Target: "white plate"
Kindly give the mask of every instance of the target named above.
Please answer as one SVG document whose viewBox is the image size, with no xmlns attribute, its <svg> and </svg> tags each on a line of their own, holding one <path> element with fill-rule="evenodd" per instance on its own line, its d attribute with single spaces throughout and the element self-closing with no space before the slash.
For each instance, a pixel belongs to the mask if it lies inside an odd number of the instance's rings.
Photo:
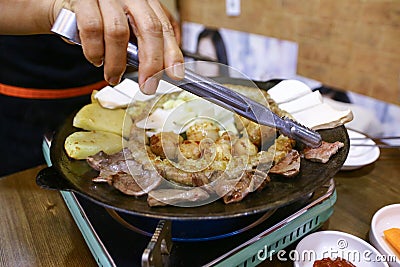
<svg viewBox="0 0 400 267">
<path fill-rule="evenodd" d="M 375 146 L 352 146 L 352 144 L 367 144 L 374 145 L 375 143 L 374 141 L 368 138 L 361 140 L 351 140 L 351 138 L 362 138 L 366 137 L 365 135 L 355 131 L 347 129 L 349 135 L 350 141 L 350 148 L 348 156 L 341 170 L 352 170 L 357 169 L 372 163 L 376 161 L 379 157 L 380 151 L 379 147 Z"/>
<path fill-rule="evenodd" d="M 400 204 L 392 204 L 382 208 L 376 212 L 372 219 L 370 232 L 369 233 L 369 239 L 372 245 L 379 251 L 384 255 L 390 255 L 391 257 L 395 256 L 397 260 L 394 262 L 392 261 L 388 262 L 390 266 L 395 267 L 400 267 L 400 254 L 395 251 L 387 242 L 384 237 L 384 230 L 392 228 L 400 228 Z"/>
<path fill-rule="evenodd" d="M 348 260 L 356 266 L 369 267 L 386 267 L 388 266 L 386 262 L 382 261 L 383 257 L 374 247 L 365 241 L 357 237 L 347 233 L 336 231 L 319 231 L 321 232 L 316 232 L 307 236 L 300 241 L 296 247 L 296 253 L 298 257 L 294 262 L 294 267 L 312 267 L 315 261 L 328 257 L 332 259 L 341 258 Z"/>
</svg>

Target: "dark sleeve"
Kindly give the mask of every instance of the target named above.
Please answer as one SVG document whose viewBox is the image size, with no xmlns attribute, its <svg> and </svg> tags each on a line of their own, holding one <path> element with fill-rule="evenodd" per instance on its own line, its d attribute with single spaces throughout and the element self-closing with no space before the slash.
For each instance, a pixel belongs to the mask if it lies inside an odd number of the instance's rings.
<svg viewBox="0 0 400 267">
<path fill-rule="evenodd" d="M 103 80 L 103 68 L 96 68 L 86 60 L 80 46 L 68 44 L 59 37 L 54 35 L 5 36 L 0 36 L 0 83 L 21 87 L 49 89 L 78 87 L 94 83 Z"/>
</svg>

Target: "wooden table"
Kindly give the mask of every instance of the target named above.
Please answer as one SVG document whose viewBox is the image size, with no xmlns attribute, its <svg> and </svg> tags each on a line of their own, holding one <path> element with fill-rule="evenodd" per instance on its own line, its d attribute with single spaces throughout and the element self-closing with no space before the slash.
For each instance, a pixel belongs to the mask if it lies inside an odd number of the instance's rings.
<svg viewBox="0 0 400 267">
<path fill-rule="evenodd" d="M 35 177 L 39 170 L 46 166 L 39 167 L 20 172 L 0 179 L 0 266 L 97 266 L 79 230 L 64 203 L 60 194 L 56 191 L 45 190 L 38 187 L 35 182 Z M 323 227 L 323 229 L 337 230 L 346 232 L 367 240 L 370 223 L 373 215 L 379 208 L 392 203 L 400 203 L 400 149 L 387 149 L 381 151 L 381 155 L 378 161 L 357 171 L 340 172 L 335 176 L 338 198 L 333 215 Z M 291 263 L 280 263 L 276 261 L 267 265 L 272 266 L 291 266 Z"/>
<path fill-rule="evenodd" d="M 45 165 L 34 168 L 5 177 L 0 178 L 0 266 L 95 266 L 97 265 L 78 228 L 58 191 L 46 190 L 39 188 L 36 184 L 36 175 Z"/>
</svg>

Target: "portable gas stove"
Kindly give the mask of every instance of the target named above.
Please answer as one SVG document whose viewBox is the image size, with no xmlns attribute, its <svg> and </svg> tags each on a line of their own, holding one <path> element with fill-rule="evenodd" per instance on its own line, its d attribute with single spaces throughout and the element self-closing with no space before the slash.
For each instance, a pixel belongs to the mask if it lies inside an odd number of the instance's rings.
<svg viewBox="0 0 400 267">
<path fill-rule="evenodd" d="M 145 230 L 133 223 L 134 217 L 126 219 L 129 214 L 125 215 L 99 205 L 78 194 L 67 191 L 60 191 L 67 206 L 99 266 L 255 266 L 271 258 L 271 256 L 319 228 L 333 214 L 333 206 L 336 200 L 336 192 L 334 182 L 332 178 L 327 185 L 322 186 L 302 201 L 290 204 L 269 213 L 259 215 L 252 222 L 235 230 L 222 235 L 198 238 L 172 238 L 173 222 L 166 220 L 157 220 L 152 231 Z M 50 141 L 46 139 L 43 143 L 43 151 L 48 165 L 51 166 L 49 151 Z"/>
</svg>

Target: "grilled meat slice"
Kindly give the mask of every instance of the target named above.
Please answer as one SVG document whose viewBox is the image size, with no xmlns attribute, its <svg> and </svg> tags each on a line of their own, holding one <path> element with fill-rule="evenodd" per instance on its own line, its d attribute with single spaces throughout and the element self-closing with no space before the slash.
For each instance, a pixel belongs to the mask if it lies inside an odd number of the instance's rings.
<svg viewBox="0 0 400 267">
<path fill-rule="evenodd" d="M 104 153 L 99 153 L 87 160 L 89 161 L 100 171 L 99 176 L 93 179 L 94 182 L 106 182 L 114 187 L 123 193 L 128 195 L 139 196 L 143 195 L 147 193 L 160 185 L 162 177 L 154 167 L 142 164 L 131 157 L 130 159 L 131 152 L 127 149 L 112 155 L 108 155 Z"/>
<path fill-rule="evenodd" d="M 170 205 L 187 202 L 193 202 L 206 200 L 210 196 L 207 192 L 199 187 L 194 188 L 189 190 L 179 189 L 157 189 L 149 192 L 147 200 L 149 206 L 163 206 Z"/>
<path fill-rule="evenodd" d="M 292 149 L 286 156 L 286 157 L 273 166 L 269 171 L 272 174 L 276 174 L 281 175 L 287 177 L 293 177 L 297 175 L 299 173 L 301 160 L 299 152 L 296 150 Z"/>
<path fill-rule="evenodd" d="M 128 150 L 126 148 L 122 150 L 121 151 L 114 154 L 110 155 L 107 154 L 102 151 L 94 155 L 87 158 L 87 162 L 89 166 L 98 171 L 100 171 L 103 164 L 105 166 L 111 164 L 114 162 L 116 162 L 124 160 L 128 154 Z"/>
<path fill-rule="evenodd" d="M 322 143 L 320 147 L 316 148 L 308 148 L 310 147 L 305 148 L 302 152 L 305 158 L 315 162 L 325 163 L 328 162 L 331 156 L 337 153 L 340 148 L 344 147 L 344 143 L 337 141 L 333 143 L 322 141 Z"/>
<path fill-rule="evenodd" d="M 124 172 L 120 172 L 111 176 L 111 185 L 123 193 L 129 195 L 139 196 L 144 194 L 147 192 L 141 188 L 136 182 L 134 178 L 131 175 Z"/>
<path fill-rule="evenodd" d="M 270 178 L 266 173 L 256 170 L 251 170 L 243 173 L 242 177 L 239 180 L 235 179 L 227 179 L 216 182 L 215 190 L 218 195 L 223 196 L 223 200 L 225 204 L 239 202 L 245 198 L 248 194 L 257 190 L 261 190 L 270 182 Z"/>
</svg>

